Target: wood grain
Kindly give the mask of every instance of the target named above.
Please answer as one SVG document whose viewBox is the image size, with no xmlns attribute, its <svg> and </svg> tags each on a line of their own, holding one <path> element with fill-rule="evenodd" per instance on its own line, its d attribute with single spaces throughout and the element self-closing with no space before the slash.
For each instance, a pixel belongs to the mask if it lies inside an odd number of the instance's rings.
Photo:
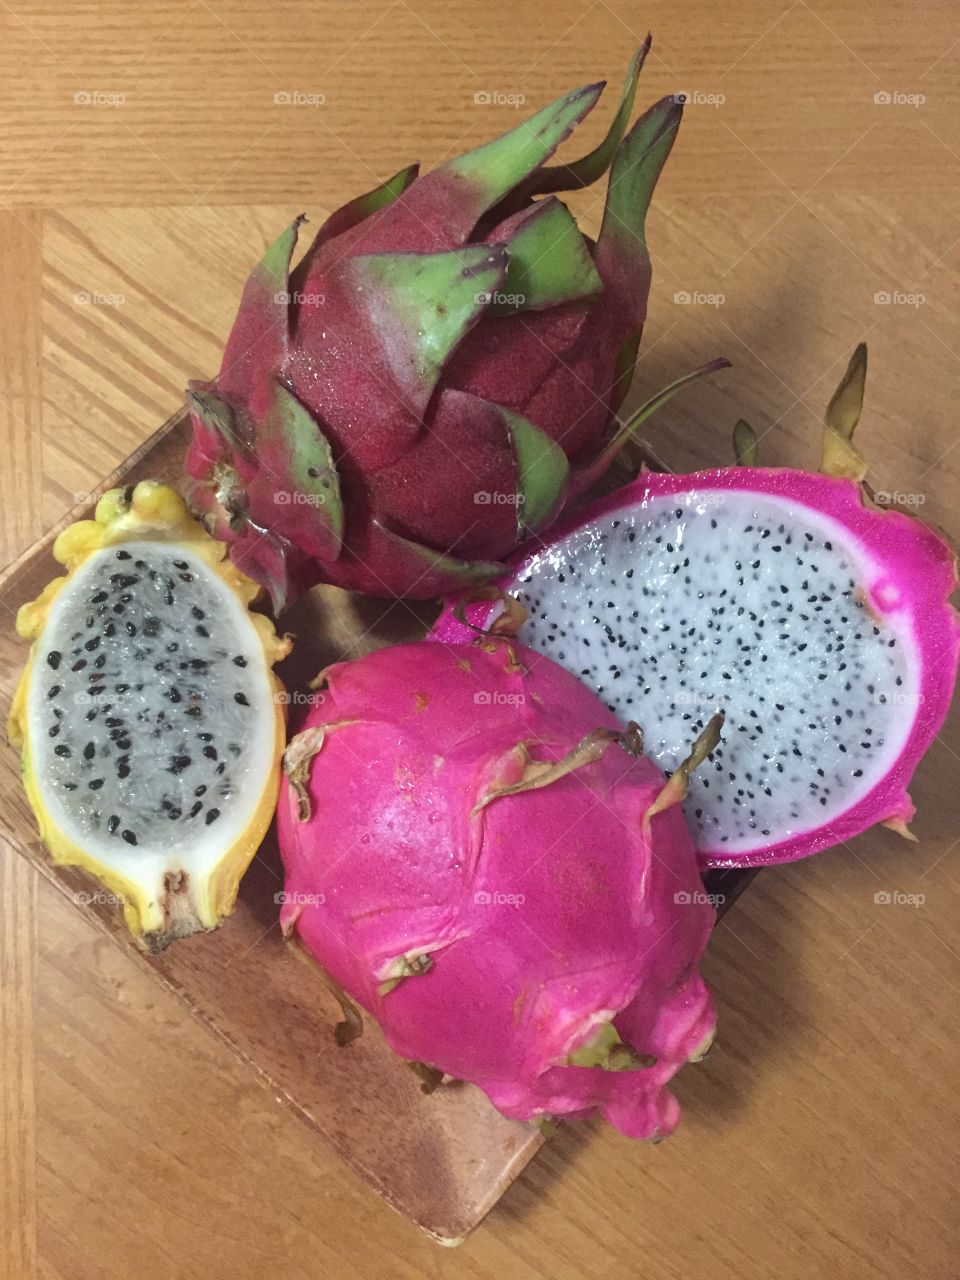
<svg viewBox="0 0 960 1280">
<path fill-rule="evenodd" d="M 0 1248 L 6 1269 L 3 1274 L 19 1280 L 32 1280 L 36 1270 L 36 1236 L 37 1232 L 34 1051 L 35 917 L 37 873 L 6 841 L 0 841 L 0 1040 Z"/>
<path fill-rule="evenodd" d="M 872 348 L 867 408 L 860 431 L 877 489 L 922 495 L 924 510 L 957 535 L 960 187 L 955 7 L 946 0 L 907 4 L 794 0 L 628 4 L 625 0 L 469 5 L 462 0 L 253 4 L 253 0 L 106 0 L 96 5 L 14 0 L 0 8 L 0 417 L 3 423 L 0 523 L 9 560 L 174 411 L 185 379 L 212 371 L 245 273 L 267 238 L 302 208 L 314 219 L 414 157 L 430 163 L 515 123 L 513 107 L 473 105 L 478 90 L 526 96 L 529 108 L 600 74 L 617 83 L 631 49 L 651 26 L 658 42 L 643 74 L 642 101 L 681 89 L 726 100 L 690 106 L 649 222 L 656 277 L 635 399 L 716 353 L 731 356 L 736 368 L 694 388 L 659 418 L 656 445 L 676 467 L 727 460 L 730 427 L 741 414 L 755 422 L 767 462 L 812 462 L 816 424 L 844 359 L 864 336 Z M 679 1085 L 685 1123 L 668 1144 L 642 1149 L 594 1126 L 571 1127 L 535 1161 L 477 1235 L 455 1253 L 442 1253 L 383 1207 L 179 1010 L 177 1002 L 45 883 L 39 887 L 36 1021 L 39 1276 L 76 1280 L 153 1276 L 432 1277 L 610 1280 L 614 1277 L 822 1280 L 956 1280 L 957 1224 L 958 766 L 960 735 L 951 723 L 916 778 L 918 848 L 878 831 L 820 858 L 762 876 L 715 935 L 706 968 L 720 1008 L 721 1042 Z M 573 201 L 587 228 L 596 231 L 601 207 L 590 191 Z M 323 108 L 274 104 L 278 92 L 325 95 Z M 924 893 L 922 907 L 875 904 L 875 893 Z M 75 103 L 75 93 L 125 94 L 120 106 Z M 921 105 L 874 102 L 874 94 L 925 95 Z M 586 147 L 603 132 L 600 118 L 583 126 Z M 684 293 L 714 296 L 715 304 L 674 301 Z M 4 758 L 0 795 L 16 782 Z"/>
</svg>

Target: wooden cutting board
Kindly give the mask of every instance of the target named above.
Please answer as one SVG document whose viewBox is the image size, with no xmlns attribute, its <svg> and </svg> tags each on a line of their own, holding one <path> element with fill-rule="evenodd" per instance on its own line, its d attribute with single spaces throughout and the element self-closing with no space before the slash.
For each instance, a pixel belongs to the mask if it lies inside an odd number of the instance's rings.
<svg viewBox="0 0 960 1280">
<path fill-rule="evenodd" d="M 443 1244 L 458 1244 L 482 1219 L 545 1141 L 538 1129 L 503 1118 L 475 1087 L 455 1082 L 425 1096 L 412 1072 L 389 1050 L 372 1019 L 366 1019 L 364 1036 L 345 1048 L 336 1047 L 331 1030 L 341 1013 L 317 971 L 281 940 L 276 897 L 282 887 L 281 863 L 272 830 L 242 882 L 236 912 L 221 930 L 180 941 L 157 957 L 140 951 L 127 931 L 118 907 L 95 897 L 96 883 L 81 869 L 53 866 L 37 838 L 33 816 L 19 786 L 17 754 L 7 746 L 0 753 L 0 783 L 5 797 L 0 826 L 9 841 L 67 896 L 79 902 L 107 935 L 136 954 L 140 962 L 288 1108 L 343 1156 L 390 1205 Z M 420 639 L 436 615 L 436 606 L 353 596 L 334 588 L 317 588 L 284 617 L 284 628 L 298 636 L 296 648 L 279 673 L 292 689 L 335 660 L 356 657 L 383 645 Z M 4 721 L 28 647 L 13 634 L 11 618 L 61 570 L 50 553 L 55 536 L 67 524 L 90 514 L 100 491 L 149 477 L 178 481 L 189 429 L 185 411 L 165 423 L 85 504 L 76 508 L 0 576 L 0 601 L 8 615 L 0 635 L 0 693 Z M 727 909 L 750 877 L 750 872 L 715 873 L 709 885 Z"/>
</svg>

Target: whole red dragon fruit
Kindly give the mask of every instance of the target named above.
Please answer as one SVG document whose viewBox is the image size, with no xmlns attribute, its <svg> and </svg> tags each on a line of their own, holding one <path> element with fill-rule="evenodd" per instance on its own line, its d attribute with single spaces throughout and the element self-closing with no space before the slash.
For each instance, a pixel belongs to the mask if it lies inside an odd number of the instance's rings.
<svg viewBox="0 0 960 1280">
<path fill-rule="evenodd" d="M 416 164 L 331 215 L 294 271 L 290 267 L 301 217 L 271 245 L 247 284 L 217 380 L 189 389 L 194 435 L 186 463 L 193 503 L 216 535 L 231 542 L 234 561 L 268 588 L 278 609 L 319 580 L 375 594 L 430 598 L 499 572 L 499 560 L 599 477 L 624 435 L 614 417 L 629 384 L 645 317 L 651 270 L 643 227 L 652 192 L 673 143 L 683 107 L 674 97 L 658 102 L 626 133 L 648 40 L 631 64 L 618 112 L 603 143 L 576 163 L 545 167 L 545 162 L 598 100 L 602 82 L 565 95 L 504 136 L 419 177 Z M 601 233 L 593 244 L 554 193 L 595 182 L 611 168 Z"/>
</svg>

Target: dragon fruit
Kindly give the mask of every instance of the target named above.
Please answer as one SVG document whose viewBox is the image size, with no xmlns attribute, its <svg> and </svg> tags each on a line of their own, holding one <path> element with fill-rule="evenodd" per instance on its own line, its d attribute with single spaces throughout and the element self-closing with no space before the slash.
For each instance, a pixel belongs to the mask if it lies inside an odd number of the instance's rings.
<svg viewBox="0 0 960 1280">
<path fill-rule="evenodd" d="M 384 649 L 323 672 L 321 693 L 286 752 L 277 826 L 286 874 L 281 923 L 320 964 L 348 1014 L 336 1036 L 344 1044 L 363 1026 L 355 1000 L 379 1021 L 391 1046 L 433 1087 L 444 1075 L 478 1084 L 503 1113 L 522 1120 L 599 1111 L 625 1134 L 641 1138 L 665 1137 L 678 1121 L 678 1105 L 666 1086 L 680 1066 L 703 1055 L 714 1033 L 715 1013 L 697 967 L 715 916 L 699 877 L 695 854 L 678 805 L 690 772 L 716 741 L 720 721 L 711 725 L 669 783 L 645 755 L 635 724 L 624 730 L 585 685 L 546 658 L 493 637 L 462 645 L 417 644 Z"/>
<path fill-rule="evenodd" d="M 724 742 L 691 784 L 685 810 L 702 862 L 708 866 L 759 865 L 797 859 L 849 839 L 879 822 L 907 835 L 914 811 L 906 786 L 938 731 L 952 698 L 960 653 L 960 625 L 948 598 L 957 585 L 954 553 L 939 536 L 913 516 L 874 504 L 863 480 L 867 468 L 851 442 L 862 404 L 867 352 L 860 347 L 828 409 L 820 474 L 756 467 L 753 433 L 741 422 L 735 435 L 741 466 L 686 475 L 648 474 L 604 498 L 558 529 L 551 542 L 523 552 L 502 584 L 532 615 L 520 632 L 531 646 L 583 676 L 619 716 L 641 719 L 650 755 L 668 774 L 682 754 L 684 742 L 719 708 L 728 714 Z M 449 605 L 435 632 L 436 639 L 458 641 L 484 627 L 502 611 L 493 591 L 488 600 L 466 607 Z"/>
<path fill-rule="evenodd" d="M 44 841 L 56 862 L 79 865 L 94 873 L 123 907 L 128 926 L 144 946 L 155 951 L 198 930 L 215 928 L 233 909 L 240 880 L 271 821 L 279 787 L 279 762 L 285 739 L 285 703 L 271 666 L 291 649 L 265 616 L 247 608 L 261 590 L 226 559 L 226 546 L 210 538 L 174 490 L 154 481 L 105 493 L 93 519 L 72 524 L 57 537 L 53 555 L 69 570 L 17 613 L 17 632 L 34 643 L 13 702 L 9 728 L 12 743 L 21 750 L 24 786 Z"/>
<path fill-rule="evenodd" d="M 499 560 L 596 480 L 617 450 L 607 437 L 629 383 L 646 313 L 651 267 L 643 230 L 651 195 L 674 140 L 683 107 L 672 97 L 658 102 L 625 134 L 648 41 L 631 63 L 619 109 L 603 143 L 571 165 L 545 166 L 554 151 L 595 104 L 604 85 L 591 84 L 559 99 L 511 132 L 420 177 L 415 164 L 331 215 L 296 268 L 290 269 L 302 217 L 279 236 L 250 278 L 215 382 L 190 384 L 194 437 L 186 461 L 191 500 L 215 535 L 231 542 L 234 562 L 269 589 L 277 609 L 318 580 L 379 595 L 431 598 L 503 571 Z M 591 184 L 611 167 L 603 225 L 594 245 L 554 193 Z"/>
</svg>

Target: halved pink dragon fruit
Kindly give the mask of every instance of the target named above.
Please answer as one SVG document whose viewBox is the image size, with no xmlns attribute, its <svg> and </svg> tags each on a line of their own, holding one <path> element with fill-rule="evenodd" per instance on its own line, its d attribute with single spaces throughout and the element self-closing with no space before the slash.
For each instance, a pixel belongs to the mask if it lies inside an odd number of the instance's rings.
<svg viewBox="0 0 960 1280">
<path fill-rule="evenodd" d="M 679 806 L 690 771 L 717 741 L 719 717 L 669 783 L 644 754 L 635 725 L 624 731 L 591 691 L 555 663 L 504 639 L 490 638 L 463 645 L 416 644 L 381 650 L 324 672 L 322 697 L 288 747 L 277 821 L 286 875 L 282 923 L 320 963 L 346 1008 L 337 1039 L 347 1042 L 359 1027 L 355 1000 L 378 1019 L 391 1046 L 431 1085 L 444 1074 L 479 1085 L 503 1113 L 522 1120 L 599 1111 L 626 1135 L 662 1138 L 676 1126 L 679 1107 L 666 1085 L 683 1063 L 702 1057 L 714 1034 L 715 1014 L 697 967 L 714 919 Z"/>
<path fill-rule="evenodd" d="M 650 755 L 668 773 L 683 754 L 683 744 L 719 709 L 727 713 L 724 741 L 691 783 L 685 811 L 702 861 L 707 866 L 759 865 L 796 859 L 845 841 L 880 822 L 907 836 L 914 811 L 906 787 L 944 719 L 955 685 L 960 647 L 958 616 L 947 600 L 957 585 L 954 552 L 937 534 L 911 515 L 874 504 L 862 481 L 866 467 L 850 442 L 862 404 L 867 352 L 859 347 L 827 413 L 821 474 L 745 465 L 687 475 L 647 474 L 566 521 L 547 543 L 521 553 L 510 576 L 499 584 L 521 601 L 531 615 L 521 633 L 529 645 L 583 676 L 619 716 L 641 721 Z M 449 643 L 475 633 L 457 618 L 487 627 L 503 606 L 488 601 L 462 611 L 449 606 L 434 635 Z M 755 462 L 755 442 L 742 422 L 736 434 L 740 462 Z"/>
</svg>

